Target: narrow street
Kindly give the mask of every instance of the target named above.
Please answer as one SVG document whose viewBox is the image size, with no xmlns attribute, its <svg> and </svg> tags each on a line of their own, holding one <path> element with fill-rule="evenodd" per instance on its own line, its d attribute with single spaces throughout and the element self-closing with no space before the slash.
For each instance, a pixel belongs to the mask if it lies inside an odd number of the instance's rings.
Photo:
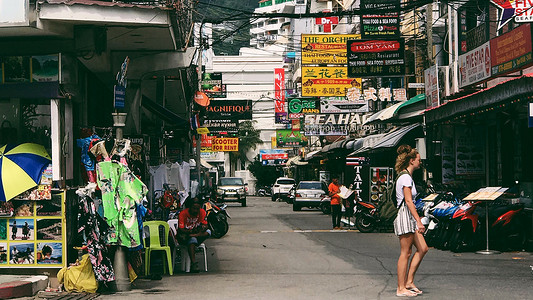
<svg viewBox="0 0 533 300">
<path fill-rule="evenodd" d="M 316 210 L 304 209 L 300 212 L 293 212 L 291 206 L 285 203 L 273 202 L 269 198 L 248 197 L 248 208 L 229 203 L 228 210 L 231 216 L 229 233 L 220 240 L 207 240 L 209 271 L 197 274 L 183 273 L 178 269 L 172 277 L 165 275 L 159 282 L 140 278 L 131 292 L 100 296 L 99 299 L 187 299 L 395 299 L 396 277 L 396 262 L 399 251 L 397 239 L 392 233 L 361 234 L 355 230 L 330 231 L 330 217 Z M 417 274 L 417 284 L 424 292 L 423 298 L 438 299 L 531 299 L 533 274 L 530 267 L 533 263 L 533 254 L 525 252 L 516 252 L 487 256 L 470 253 L 457 254 L 447 251 L 430 249 Z"/>
</svg>

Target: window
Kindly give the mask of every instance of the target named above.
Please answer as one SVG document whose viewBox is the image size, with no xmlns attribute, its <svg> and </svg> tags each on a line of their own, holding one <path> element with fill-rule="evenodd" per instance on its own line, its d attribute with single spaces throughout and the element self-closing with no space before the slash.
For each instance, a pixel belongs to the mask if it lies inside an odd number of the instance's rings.
<svg viewBox="0 0 533 300">
<path fill-rule="evenodd" d="M 244 185 L 242 178 L 221 178 L 219 184 L 220 186 L 237 185 Z"/>
<path fill-rule="evenodd" d="M 291 184 L 291 185 L 295 184 L 295 181 L 292 179 L 281 179 L 277 181 L 277 184 L 282 184 L 287 185 Z"/>
<path fill-rule="evenodd" d="M 319 190 L 323 190 L 323 186 L 321 182 L 300 182 L 298 189 L 308 189 Z"/>
</svg>

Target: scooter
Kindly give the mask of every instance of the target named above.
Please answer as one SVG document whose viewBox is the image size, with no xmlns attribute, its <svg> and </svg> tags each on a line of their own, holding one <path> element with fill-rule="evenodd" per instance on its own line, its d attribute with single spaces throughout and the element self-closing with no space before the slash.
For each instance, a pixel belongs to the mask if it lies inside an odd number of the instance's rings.
<svg viewBox="0 0 533 300">
<path fill-rule="evenodd" d="M 265 186 L 259 186 L 256 191 L 256 196 L 264 197 L 265 196 L 272 196 L 272 191 L 271 187 Z"/>
<path fill-rule="evenodd" d="M 229 228 L 229 224 L 227 218 L 231 218 L 226 210 L 227 205 L 225 204 L 219 207 L 208 197 L 203 196 L 204 203 L 203 207 L 207 214 L 206 218 L 208 222 L 209 229 L 211 230 L 211 236 L 215 238 L 220 238 L 224 236 L 228 232 Z"/>
</svg>

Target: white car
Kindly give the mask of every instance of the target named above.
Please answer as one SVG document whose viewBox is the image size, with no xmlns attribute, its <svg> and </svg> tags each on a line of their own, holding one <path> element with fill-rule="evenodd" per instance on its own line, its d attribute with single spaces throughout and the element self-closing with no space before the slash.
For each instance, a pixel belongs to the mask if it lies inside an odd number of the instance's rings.
<svg viewBox="0 0 533 300">
<path fill-rule="evenodd" d="M 301 181 L 296 188 L 294 201 L 293 204 L 293 211 L 299 211 L 302 207 L 317 208 L 321 207 L 322 201 L 327 195 L 326 194 L 327 188 L 323 182 L 317 181 Z"/>
<path fill-rule="evenodd" d="M 288 203 L 292 203 L 293 194 L 291 194 L 291 192 L 294 188 L 296 184 L 296 182 L 294 179 L 285 177 L 280 177 L 282 178 L 278 178 L 272 187 L 272 201 L 275 201 L 279 199 L 287 201 Z"/>
</svg>

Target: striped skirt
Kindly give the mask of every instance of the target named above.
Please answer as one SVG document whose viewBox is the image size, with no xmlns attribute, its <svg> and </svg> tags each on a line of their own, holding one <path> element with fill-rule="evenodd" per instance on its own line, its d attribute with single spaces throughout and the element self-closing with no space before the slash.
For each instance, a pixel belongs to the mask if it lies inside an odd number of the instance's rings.
<svg viewBox="0 0 533 300">
<path fill-rule="evenodd" d="M 397 216 L 394 221 L 394 233 L 398 236 L 410 233 L 415 233 L 417 229 L 417 224 L 415 219 L 404 202 L 399 209 Z"/>
</svg>

